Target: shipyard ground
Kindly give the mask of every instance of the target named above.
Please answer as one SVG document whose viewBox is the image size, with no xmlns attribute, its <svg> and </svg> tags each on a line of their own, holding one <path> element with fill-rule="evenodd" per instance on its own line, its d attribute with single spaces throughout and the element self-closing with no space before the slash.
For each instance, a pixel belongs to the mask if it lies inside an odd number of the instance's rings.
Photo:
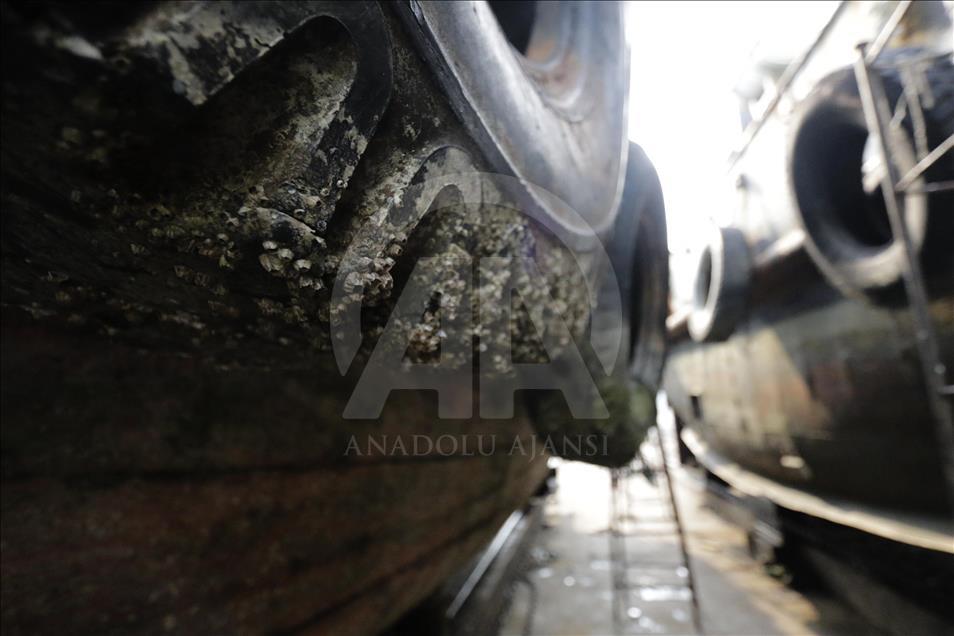
<svg viewBox="0 0 954 636">
<path fill-rule="evenodd" d="M 664 464 L 657 428 L 642 446 L 643 461 L 616 472 L 582 463 L 551 459 L 552 476 L 524 510 L 514 512 L 485 550 L 437 593 L 394 627 L 387 636 L 438 634 L 445 636 L 600 636 L 631 634 L 764 636 L 822 634 L 836 636 L 903 634 L 909 636 L 951 633 L 946 577 L 933 576 L 950 568 L 951 559 L 910 561 L 911 554 L 884 540 L 860 539 L 853 533 L 790 511 L 767 516 L 765 508 L 708 474 L 688 456 L 680 462 L 673 421 L 660 420 L 668 461 Z M 901 588 L 880 578 L 886 568 L 908 581 Z M 869 569 L 873 557 L 880 567 Z"/>
<path fill-rule="evenodd" d="M 783 634 L 870 634 L 878 631 L 839 601 L 820 591 L 798 591 L 786 584 L 783 572 L 771 573 L 750 556 L 744 531 L 715 514 L 707 505 L 701 480 L 688 469 L 676 468 L 673 474 L 690 562 L 686 568 L 663 482 L 654 485 L 637 473 L 622 481 L 629 504 L 626 512 L 615 509 L 610 471 L 578 463 L 561 462 L 558 467 L 557 488 L 545 501 L 543 529 L 534 538 L 531 555 L 534 562 L 525 584 L 518 585 L 500 633 L 506 635 L 696 634 L 768 635 Z M 614 548 L 611 525 L 619 522 L 624 549 Z M 698 616 L 692 602 L 692 584 L 698 601 Z"/>
</svg>

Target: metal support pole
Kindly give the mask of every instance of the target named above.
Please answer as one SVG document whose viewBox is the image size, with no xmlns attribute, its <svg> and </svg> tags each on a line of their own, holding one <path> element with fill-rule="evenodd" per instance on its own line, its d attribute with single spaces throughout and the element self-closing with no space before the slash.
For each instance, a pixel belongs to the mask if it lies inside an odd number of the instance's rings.
<svg viewBox="0 0 954 636">
<path fill-rule="evenodd" d="M 911 183 L 927 170 L 942 156 L 947 152 L 954 148 L 954 135 L 951 135 L 923 158 L 905 175 L 897 182 L 897 189 L 902 191 L 907 190 Z"/>
<path fill-rule="evenodd" d="M 869 135 L 875 141 L 885 167 L 881 187 L 895 243 L 901 246 L 904 257 L 902 274 L 912 316 L 916 340 L 927 388 L 929 406 L 934 417 L 936 436 L 948 487 L 949 497 L 954 510 L 954 428 L 951 405 L 947 397 L 946 368 L 940 357 L 940 352 L 934 327 L 928 308 L 928 300 L 919 260 L 903 215 L 904 193 L 896 187 L 900 180 L 896 165 L 892 161 L 888 142 L 890 110 L 880 76 L 870 71 L 869 64 L 876 56 L 870 54 L 865 44 L 861 44 L 854 67 Z"/>
<path fill-rule="evenodd" d="M 907 13 L 911 8 L 913 4 L 913 0 L 902 0 L 896 5 L 895 9 L 872 43 L 863 49 L 863 54 L 865 62 L 870 65 L 874 63 L 877 58 L 888 43 Z"/>
<path fill-rule="evenodd" d="M 665 441 L 659 426 L 657 424 L 658 437 L 663 473 L 665 477 L 667 486 L 673 519 L 677 527 L 680 551 L 687 570 L 687 581 L 691 596 L 692 604 L 692 618 L 698 634 L 703 634 L 703 627 L 691 560 L 686 538 L 686 532 L 680 516 L 676 494 L 669 465 L 668 457 L 665 447 Z"/>
</svg>

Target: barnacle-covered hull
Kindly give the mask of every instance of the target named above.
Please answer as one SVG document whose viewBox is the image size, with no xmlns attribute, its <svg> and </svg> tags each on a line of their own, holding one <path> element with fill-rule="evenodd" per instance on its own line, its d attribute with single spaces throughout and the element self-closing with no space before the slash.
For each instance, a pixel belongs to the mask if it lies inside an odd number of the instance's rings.
<svg viewBox="0 0 954 636">
<path fill-rule="evenodd" d="M 619 5 L 569 4 L 567 19 L 540 23 L 571 25 L 595 72 L 562 79 L 588 101 L 583 115 L 550 107 L 558 86 L 538 95 L 486 4 L 424 7 L 371 2 L 159 3 L 144 5 L 3 5 L 2 625 L 4 633 L 251 633 L 299 631 L 358 634 L 379 632 L 470 561 L 545 478 L 548 452 L 520 399 L 510 417 L 481 418 L 480 382 L 470 367 L 486 350 L 505 345 L 523 363 L 545 362 L 540 339 L 556 332 L 563 347 L 586 335 L 593 285 L 603 265 L 593 249 L 618 214 L 626 168 L 625 112 L 626 70 Z M 393 367 L 446 364 L 439 401 L 429 385 L 410 391 L 370 386 L 382 412 L 344 416 L 378 343 L 401 347 Z M 512 80 L 481 102 L 463 89 L 483 82 L 488 48 Z M 427 294 L 412 316 L 390 321 L 404 290 L 419 285 Z M 628 434 L 622 452 L 606 444 L 606 425 L 594 451 L 617 462 L 630 460 L 640 439 Z M 484 304 L 482 315 L 501 312 L 504 329 L 492 330 L 470 322 L 479 300 L 509 300 Z M 539 150 L 522 121 L 547 124 L 547 151 Z M 580 152 L 579 138 L 600 138 L 598 162 Z M 555 193 L 579 208 L 580 224 L 552 202 Z M 454 27 L 480 37 L 454 49 Z M 521 115 L 501 105 L 520 95 Z M 509 290 L 521 295 L 510 321 Z M 466 345 L 452 351 L 452 335 Z"/>
</svg>

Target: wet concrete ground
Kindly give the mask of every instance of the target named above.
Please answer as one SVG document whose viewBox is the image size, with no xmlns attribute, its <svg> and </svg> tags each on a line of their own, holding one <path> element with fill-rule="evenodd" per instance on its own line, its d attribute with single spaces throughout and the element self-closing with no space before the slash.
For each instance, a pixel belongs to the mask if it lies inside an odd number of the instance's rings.
<svg viewBox="0 0 954 636">
<path fill-rule="evenodd" d="M 534 564 L 525 583 L 518 586 L 501 632 L 505 636 L 521 635 L 694 634 L 770 635 L 809 634 L 871 634 L 874 630 L 842 604 L 820 593 L 800 593 L 769 575 L 748 553 L 744 532 L 705 507 L 702 484 L 686 469 L 676 468 L 673 474 L 692 570 L 684 562 L 663 479 L 657 478 L 655 487 L 641 474 L 622 479 L 614 500 L 610 471 L 580 463 L 558 462 L 557 492 L 549 497 L 545 505 L 545 526 L 531 551 Z M 699 615 L 693 611 L 691 583 L 695 585 Z M 618 533 L 610 532 L 614 523 Z"/>
</svg>

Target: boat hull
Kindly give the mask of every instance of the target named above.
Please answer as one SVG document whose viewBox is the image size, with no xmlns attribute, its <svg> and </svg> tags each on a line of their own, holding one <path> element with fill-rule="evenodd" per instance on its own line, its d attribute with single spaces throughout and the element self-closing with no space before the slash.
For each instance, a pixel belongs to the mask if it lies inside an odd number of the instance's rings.
<svg viewBox="0 0 954 636">
<path fill-rule="evenodd" d="M 101 632 L 105 628 L 126 633 L 175 628 L 194 633 L 260 632 L 305 629 L 318 633 L 377 633 L 426 596 L 484 547 L 512 510 L 522 505 L 546 477 L 546 454 L 531 452 L 532 429 L 525 417 L 507 421 L 439 420 L 426 392 L 393 392 L 379 421 L 343 420 L 340 415 L 350 392 L 348 380 L 313 368 L 295 371 L 221 370 L 174 355 L 141 352 L 101 342 L 83 344 L 32 326 L 15 326 L 5 319 L 3 369 L 2 592 L 5 633 Z M 439 442 L 439 449 L 413 448 L 415 436 Z M 58 396 L 55 405 L 22 397 L 36 393 Z M 522 439 L 524 452 L 513 452 L 513 440 Z"/>
<path fill-rule="evenodd" d="M 950 514 L 947 492 L 908 309 L 880 307 L 843 296 L 810 271 L 781 292 L 759 304 L 726 342 L 696 343 L 685 339 L 673 344 L 663 386 L 680 422 L 694 429 L 713 449 L 759 475 L 787 484 L 864 503 L 935 514 Z M 943 359 L 954 357 L 954 299 L 946 296 L 930 305 L 938 327 Z"/>
</svg>

